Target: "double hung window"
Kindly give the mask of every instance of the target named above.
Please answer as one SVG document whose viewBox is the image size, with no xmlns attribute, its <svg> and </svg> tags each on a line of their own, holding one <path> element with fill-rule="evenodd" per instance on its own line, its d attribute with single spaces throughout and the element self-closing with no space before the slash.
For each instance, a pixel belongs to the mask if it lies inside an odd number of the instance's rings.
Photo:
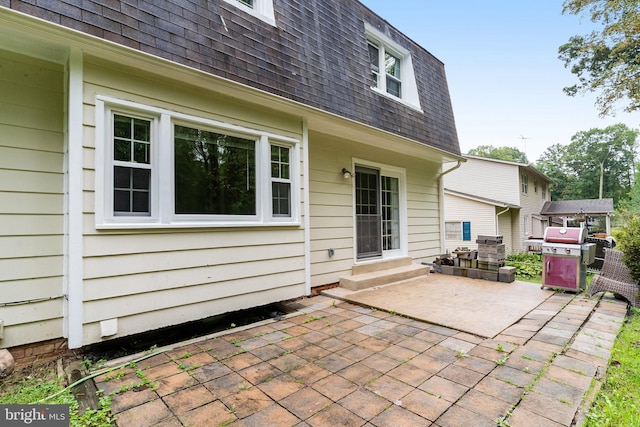
<svg viewBox="0 0 640 427">
<path fill-rule="evenodd" d="M 113 209 L 114 215 L 132 215 L 149 216 L 151 211 L 150 202 L 151 168 L 151 121 L 145 119 L 113 114 Z"/>
<path fill-rule="evenodd" d="M 276 145 L 271 145 L 271 186 L 272 212 L 275 217 L 289 217 L 291 210 L 291 201 L 290 148 Z"/>
<path fill-rule="evenodd" d="M 405 48 L 388 37 L 369 24 L 365 24 L 365 29 L 368 52 L 371 88 L 378 92 L 406 104 L 415 109 L 420 110 L 420 104 L 417 86 L 410 52 Z"/>
<path fill-rule="evenodd" d="M 375 42 L 369 41 L 368 45 L 372 78 L 372 86 L 385 91 L 389 94 L 402 99 L 401 62 L 399 57 L 391 53 L 385 49 L 384 45 L 376 44 Z M 380 63 L 384 64 L 384 70 L 380 69 Z"/>
<path fill-rule="evenodd" d="M 522 193 L 524 194 L 528 194 L 528 176 L 526 173 L 522 173 L 521 176 L 521 181 Z"/>
<path fill-rule="evenodd" d="M 154 108 L 101 96 L 96 104 L 99 116 L 97 123 L 98 134 L 105 138 L 96 145 L 97 161 L 96 220 L 98 227 L 159 226 L 209 226 L 291 224 L 299 223 L 298 195 L 299 191 L 299 141 L 292 138 Z"/>
<path fill-rule="evenodd" d="M 371 70 L 373 83 L 372 86 L 379 88 L 396 97 L 402 98 L 401 61 L 399 57 L 391 53 L 382 45 L 369 41 L 368 44 Z M 380 70 L 380 63 L 384 64 L 384 70 Z"/>
</svg>

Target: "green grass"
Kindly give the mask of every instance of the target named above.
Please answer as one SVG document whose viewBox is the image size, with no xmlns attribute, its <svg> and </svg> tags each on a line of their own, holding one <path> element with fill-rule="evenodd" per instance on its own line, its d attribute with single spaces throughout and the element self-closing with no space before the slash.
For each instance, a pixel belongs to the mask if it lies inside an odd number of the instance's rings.
<svg viewBox="0 0 640 427">
<path fill-rule="evenodd" d="M 634 313 L 624 325 L 615 342 L 606 375 L 606 379 L 586 416 L 585 427 L 601 427 L 640 426 L 640 402 L 638 398 L 640 394 L 640 310 L 633 309 Z"/>
<path fill-rule="evenodd" d="M 110 410 L 110 398 L 100 398 L 101 409 L 96 410 L 88 410 L 82 415 L 78 415 L 78 404 L 71 390 L 64 390 L 65 385 L 61 378 L 56 377 L 55 365 L 46 365 L 32 369 L 14 372 L 10 377 L 0 382 L 0 404 L 62 404 L 69 405 L 70 411 L 70 426 L 75 427 L 89 426 L 94 427 L 109 427 L 113 425 L 113 420 Z M 56 393 L 60 393 L 52 398 L 48 398 Z"/>
</svg>

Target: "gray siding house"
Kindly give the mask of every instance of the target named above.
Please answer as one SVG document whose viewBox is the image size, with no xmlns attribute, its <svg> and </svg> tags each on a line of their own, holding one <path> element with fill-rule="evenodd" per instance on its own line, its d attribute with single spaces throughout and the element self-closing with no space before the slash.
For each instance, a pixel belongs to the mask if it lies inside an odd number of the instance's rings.
<svg viewBox="0 0 640 427">
<path fill-rule="evenodd" d="M 551 200 L 550 187 L 554 182 L 531 165 L 476 156 L 464 155 L 467 161 L 460 167 L 445 176 L 445 204 L 446 250 L 452 251 L 459 247 L 477 248 L 476 240 L 478 235 L 502 235 L 507 253 L 516 253 L 526 251 L 525 241 L 531 237 L 542 238 L 549 223 L 548 218 L 541 214 L 542 207 Z"/>
<path fill-rule="evenodd" d="M 443 250 L 443 162 L 462 162 L 444 68 L 439 60 L 356 0 L 225 0 L 109 1 L 71 0 L 56 2 L 0 0 L 0 348 L 68 346 L 74 348 L 245 308 L 309 295 L 313 287 L 336 283 L 358 265 L 407 258 L 416 263 L 431 260 Z"/>
</svg>

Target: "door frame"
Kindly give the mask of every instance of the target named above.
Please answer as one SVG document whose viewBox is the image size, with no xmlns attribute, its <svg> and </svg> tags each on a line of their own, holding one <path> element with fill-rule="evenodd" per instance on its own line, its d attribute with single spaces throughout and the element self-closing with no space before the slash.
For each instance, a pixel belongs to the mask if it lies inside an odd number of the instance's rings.
<svg viewBox="0 0 640 427">
<path fill-rule="evenodd" d="M 385 176 L 398 178 L 399 205 L 400 227 L 400 248 L 392 250 L 382 250 L 382 256 L 362 259 L 358 259 L 357 240 L 356 200 L 355 179 L 352 182 L 353 229 L 353 255 L 354 263 L 361 264 L 375 262 L 382 260 L 404 257 L 408 256 L 408 224 L 407 201 L 406 169 L 399 167 L 358 158 L 352 158 L 351 171 L 355 171 L 357 167 L 361 167 L 378 170 L 380 177 Z M 379 233 L 382 235 L 382 228 Z"/>
</svg>

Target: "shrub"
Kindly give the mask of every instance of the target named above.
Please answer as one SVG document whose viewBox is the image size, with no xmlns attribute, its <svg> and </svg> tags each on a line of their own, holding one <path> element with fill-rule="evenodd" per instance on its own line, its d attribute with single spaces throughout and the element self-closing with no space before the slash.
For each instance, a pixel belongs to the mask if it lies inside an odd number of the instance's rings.
<svg viewBox="0 0 640 427">
<path fill-rule="evenodd" d="M 541 277 L 542 271 L 542 264 L 539 255 L 535 254 L 521 253 L 515 253 L 508 256 L 506 260 L 506 265 L 516 267 L 516 275 L 522 278 L 527 278 L 532 279 Z"/>
<path fill-rule="evenodd" d="M 640 281 L 640 216 L 634 216 L 628 220 L 626 224 L 621 227 L 618 236 L 618 249 L 624 253 L 623 257 L 623 261 L 629 269 L 631 275 L 636 281 Z"/>
</svg>

